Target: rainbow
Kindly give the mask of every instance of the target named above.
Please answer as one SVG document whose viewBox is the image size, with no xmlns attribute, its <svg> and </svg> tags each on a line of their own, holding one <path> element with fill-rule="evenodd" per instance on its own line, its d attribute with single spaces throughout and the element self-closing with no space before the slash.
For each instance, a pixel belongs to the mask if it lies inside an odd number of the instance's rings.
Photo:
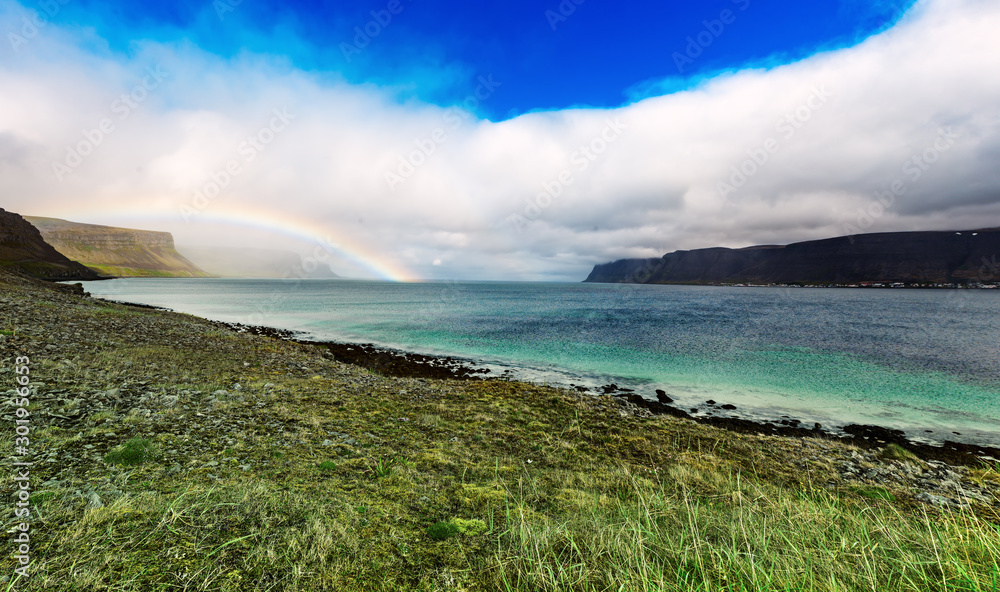
<svg viewBox="0 0 1000 592">
<path fill-rule="evenodd" d="M 214 204 L 192 216 L 191 221 L 241 226 L 267 231 L 314 244 L 349 261 L 370 272 L 380 279 L 396 282 L 411 282 L 420 281 L 419 277 L 408 269 L 363 245 L 345 238 L 332 236 L 328 229 L 317 223 L 305 220 L 280 211 L 249 205 L 242 205 L 238 208 Z M 178 221 L 182 218 L 178 211 L 127 206 L 121 207 L 62 209 L 52 216 L 69 220 L 97 224 L 110 224 L 116 219 L 141 219 Z"/>
</svg>

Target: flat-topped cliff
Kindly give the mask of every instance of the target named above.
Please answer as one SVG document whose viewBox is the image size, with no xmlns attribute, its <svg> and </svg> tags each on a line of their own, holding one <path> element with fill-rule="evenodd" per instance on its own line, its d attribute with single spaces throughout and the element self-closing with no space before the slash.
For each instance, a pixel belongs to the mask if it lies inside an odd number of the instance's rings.
<svg viewBox="0 0 1000 592">
<path fill-rule="evenodd" d="M 209 275 L 176 251 L 172 235 L 168 232 L 141 230 L 79 223 L 53 218 L 26 216 L 25 219 L 38 228 L 45 240 L 64 255 L 104 274 L 123 277 L 142 277 L 149 276 L 172 277 L 204 277 Z"/>
<path fill-rule="evenodd" d="M 45 241 L 39 230 L 18 214 L 0 209 L 0 266 L 16 270 L 38 278 L 57 281 L 70 280 L 88 280 L 101 279 L 99 274 L 81 264 L 71 260 Z"/>
<path fill-rule="evenodd" d="M 1000 281 L 1000 228 L 969 231 L 936 231 L 864 234 L 790 244 L 786 246 L 768 245 L 738 249 L 714 248 L 675 251 L 657 259 L 626 259 L 595 266 L 586 281 L 606 283 L 701 284 L 737 283 L 774 284 L 854 284 L 865 283 L 952 284 Z"/>
</svg>

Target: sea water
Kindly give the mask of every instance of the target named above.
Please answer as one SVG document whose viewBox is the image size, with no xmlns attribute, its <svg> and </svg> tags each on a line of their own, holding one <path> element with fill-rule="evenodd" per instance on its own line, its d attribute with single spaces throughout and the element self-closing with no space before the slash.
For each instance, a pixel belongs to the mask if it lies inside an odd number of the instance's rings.
<svg viewBox="0 0 1000 592">
<path fill-rule="evenodd" d="M 681 408 L 709 412 L 708 399 L 738 406 L 733 415 L 763 419 L 792 418 L 833 428 L 854 422 L 904 429 L 910 437 L 939 442 L 945 438 L 1000 447 L 1000 290 L 969 290 L 761 288 L 544 283 L 456 282 L 399 283 L 347 280 L 142 279 L 138 278 L 86 283 L 84 288 L 98 297 L 160 306 L 217 320 L 292 329 L 308 339 L 368 343 L 415 352 L 462 357 L 518 379 L 564 386 L 572 384 L 595 388 L 612 382 L 654 399 L 654 389 L 665 389 Z"/>
</svg>

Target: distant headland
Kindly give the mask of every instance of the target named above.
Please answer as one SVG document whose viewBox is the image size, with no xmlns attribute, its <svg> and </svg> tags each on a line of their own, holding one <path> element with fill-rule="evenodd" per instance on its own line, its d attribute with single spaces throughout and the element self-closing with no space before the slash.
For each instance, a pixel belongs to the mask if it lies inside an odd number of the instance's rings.
<svg viewBox="0 0 1000 592">
<path fill-rule="evenodd" d="M 620 260 L 595 266 L 585 282 L 611 283 L 719 285 L 785 285 L 859 287 L 995 288 L 1000 285 L 1000 227 L 968 231 L 933 231 L 863 234 L 796 243 L 785 246 L 766 245 L 735 249 L 721 247 L 675 251 L 660 258 Z"/>
</svg>

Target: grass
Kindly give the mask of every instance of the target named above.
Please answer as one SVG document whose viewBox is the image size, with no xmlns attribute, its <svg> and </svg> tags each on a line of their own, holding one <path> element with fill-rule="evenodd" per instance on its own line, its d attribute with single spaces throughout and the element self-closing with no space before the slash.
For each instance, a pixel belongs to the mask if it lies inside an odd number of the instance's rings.
<svg viewBox="0 0 1000 592">
<path fill-rule="evenodd" d="M 885 460 L 893 460 L 907 462 L 919 462 L 918 457 L 898 444 L 890 443 L 879 452 L 879 457 Z"/>
<path fill-rule="evenodd" d="M 155 458 L 156 454 L 153 442 L 147 439 L 138 437 L 134 437 L 123 444 L 115 448 L 106 454 L 104 458 L 106 463 L 127 466 L 133 466 L 142 464 Z"/>
<path fill-rule="evenodd" d="M 210 275 L 203 272 L 199 273 L 190 271 L 182 270 L 167 271 L 159 269 L 94 264 L 86 261 L 81 261 L 88 267 L 103 275 L 119 277 L 210 277 Z"/>
<path fill-rule="evenodd" d="M 862 487 L 852 487 L 853 491 L 866 498 L 877 500 L 896 501 L 896 496 L 891 492 L 883 487 L 875 486 L 866 486 Z"/>
<path fill-rule="evenodd" d="M 89 379 L 75 399 L 126 381 L 147 380 L 144 390 L 196 389 L 206 394 L 239 382 L 245 388 L 221 409 L 189 394 L 170 410 L 152 407 L 150 417 L 126 408 L 81 412 L 79 424 L 48 429 L 40 412 L 32 446 L 57 458 L 84 445 L 105 446 L 109 425 L 126 442 L 106 452 L 107 466 L 88 457 L 44 488 L 63 462 L 38 465 L 31 580 L 14 585 L 23 590 L 428 591 L 445 590 L 678 592 L 811 591 L 1000 592 L 1000 515 L 987 507 L 945 512 L 914 502 L 912 493 L 887 483 L 826 486 L 837 474 L 828 462 L 798 467 L 803 441 L 736 434 L 672 418 L 622 418 L 610 397 L 580 398 L 551 389 L 505 381 L 463 383 L 386 378 L 321 359 L 312 347 L 220 332 L 181 315 L 140 310 L 133 319 L 179 319 L 180 330 L 168 324 L 148 333 L 171 341 L 83 351 L 73 368 L 51 367 L 49 383 L 70 385 Z M 106 506 L 87 510 L 82 485 L 103 483 L 121 493 L 101 496 Z M 1000 488 L 1000 466 L 981 466 L 973 471 L 977 480 Z M 12 433 L 0 432 L 0 446 L 13 447 Z M 910 461 L 891 451 L 882 453 L 886 462 Z M 847 448 L 828 442 L 824 457 Z M 5 556 L 0 567 L 11 574 L 14 563 Z"/>
<path fill-rule="evenodd" d="M 379 459 L 371 460 L 370 469 L 376 478 L 381 479 L 389 477 L 393 472 L 396 462 L 396 458 L 384 459 Z"/>
<path fill-rule="evenodd" d="M 686 471 L 652 480 L 626 467 L 607 467 L 601 474 L 526 472 L 499 480 L 504 495 L 479 508 L 485 518 L 443 520 L 421 529 L 400 506 L 391 512 L 375 492 L 367 494 L 375 506 L 352 506 L 355 496 L 343 491 L 308 492 L 273 482 L 227 482 L 215 487 L 189 485 L 166 495 L 128 495 L 103 508 L 86 512 L 80 521 L 74 507 L 53 508 L 49 498 L 47 522 L 61 524 L 58 541 L 65 553 L 40 552 L 33 583 L 46 590 L 94 589 L 129 590 L 164 589 L 249 590 L 436 590 L 446 579 L 467 590 L 677 590 L 811 590 L 819 592 L 848 590 L 997 591 L 1000 536 L 997 526 L 967 512 L 933 516 L 825 491 L 802 492 L 711 471 Z"/>
<path fill-rule="evenodd" d="M 438 541 L 442 541 L 457 535 L 459 531 L 458 527 L 450 521 L 440 521 L 428 527 L 427 532 L 428 536 L 433 540 Z"/>
<path fill-rule="evenodd" d="M 997 526 L 969 514 L 950 514 L 943 518 L 907 514 L 887 504 L 872 505 L 817 490 L 805 495 L 739 478 L 720 479 L 711 494 L 683 483 L 644 483 L 633 475 L 623 474 L 627 489 L 614 499 L 582 498 L 574 515 L 558 520 L 542 517 L 525 500 L 533 491 L 521 491 L 506 511 L 507 530 L 501 537 L 499 579 L 506 589 L 561 590 L 809 590 L 824 591 L 845 590 L 997 590 L 1000 543 Z"/>
</svg>

